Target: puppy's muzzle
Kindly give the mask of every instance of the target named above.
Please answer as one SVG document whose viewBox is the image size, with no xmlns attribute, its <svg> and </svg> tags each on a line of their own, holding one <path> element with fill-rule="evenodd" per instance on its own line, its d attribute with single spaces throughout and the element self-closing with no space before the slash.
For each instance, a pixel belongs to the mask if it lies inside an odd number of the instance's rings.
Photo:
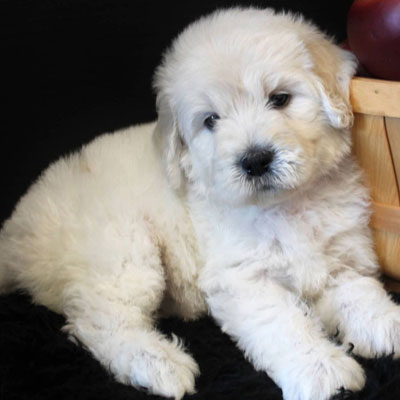
<svg viewBox="0 0 400 400">
<path fill-rule="evenodd" d="M 240 160 L 240 165 L 242 169 L 246 174 L 250 178 L 255 178 L 260 177 L 264 175 L 269 172 L 271 164 L 274 160 L 275 154 L 273 150 L 268 149 L 258 150 L 250 150 L 244 154 Z"/>
</svg>

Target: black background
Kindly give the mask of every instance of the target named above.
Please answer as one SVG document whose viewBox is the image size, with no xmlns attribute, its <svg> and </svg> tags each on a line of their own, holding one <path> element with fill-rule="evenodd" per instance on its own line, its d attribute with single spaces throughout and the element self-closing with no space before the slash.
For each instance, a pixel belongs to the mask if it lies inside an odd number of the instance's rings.
<svg viewBox="0 0 400 400">
<path fill-rule="evenodd" d="M 3 104 L 0 108 L 1 125 L 0 138 L 0 169 L 1 173 L 0 222 L 9 216 L 18 199 L 44 168 L 59 156 L 75 149 L 99 134 L 136 123 L 155 119 L 154 95 L 151 85 L 153 71 L 159 62 L 163 51 L 177 34 L 191 21 L 218 8 L 239 5 L 271 6 L 275 8 L 301 12 L 340 41 L 345 37 L 346 16 L 352 0 L 323 1 L 319 0 L 299 1 L 287 0 L 245 1 L 212 1 L 206 0 L 174 2 L 158 2 L 138 0 L 0 0 L 0 54 L 1 82 L 0 93 Z"/>
</svg>

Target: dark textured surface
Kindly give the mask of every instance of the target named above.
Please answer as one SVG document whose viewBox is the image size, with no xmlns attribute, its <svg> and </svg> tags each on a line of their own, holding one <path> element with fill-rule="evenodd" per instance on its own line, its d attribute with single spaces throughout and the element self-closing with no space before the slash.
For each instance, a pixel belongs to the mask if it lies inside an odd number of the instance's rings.
<svg viewBox="0 0 400 400">
<path fill-rule="evenodd" d="M 70 342 L 60 330 L 64 322 L 63 318 L 41 306 L 31 305 L 29 297 L 19 294 L 0 297 L 0 400 L 18 399 L 43 400 L 81 399 L 88 400 L 118 400 L 157 399 L 156 395 L 151 397 L 130 387 L 115 382 L 99 364 L 83 349 Z M 210 318 L 203 318 L 193 322 L 185 322 L 175 319 L 164 320 L 160 324 L 160 329 L 168 334 L 173 332 L 183 339 L 188 349 L 200 365 L 201 375 L 197 381 L 198 393 L 186 399 L 273 400 L 281 399 L 281 392 L 266 374 L 256 372 L 227 336 L 223 334 Z M 374 360 L 359 359 L 366 371 L 368 378 L 366 387 L 361 393 L 340 395 L 337 399 L 354 399 L 396 400 L 400 399 L 400 361 L 387 357 Z M 400 294 L 396 298 L 400 302 Z"/>
</svg>

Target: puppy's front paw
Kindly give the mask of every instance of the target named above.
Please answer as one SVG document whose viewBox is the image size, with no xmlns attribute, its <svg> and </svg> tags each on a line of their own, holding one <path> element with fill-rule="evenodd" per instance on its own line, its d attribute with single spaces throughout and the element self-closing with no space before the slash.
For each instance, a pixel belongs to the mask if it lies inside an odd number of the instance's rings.
<svg viewBox="0 0 400 400">
<path fill-rule="evenodd" d="M 351 325 L 345 327 L 346 330 L 343 339 L 344 344 L 350 343 L 354 346 L 353 351 L 356 354 L 366 358 L 373 358 L 377 356 L 388 355 L 393 354 L 395 358 L 400 358 L 400 307 L 396 307 L 394 310 L 384 313 L 375 319 L 368 327 L 363 324 L 357 324 L 357 321 L 353 321 Z"/>
<path fill-rule="evenodd" d="M 365 375 L 363 369 L 354 359 L 347 355 L 338 348 L 325 351 L 319 352 L 318 356 L 305 357 L 302 365 L 295 366 L 289 370 L 285 383 L 282 387 L 284 398 L 286 400 L 328 400 L 333 396 L 339 393 L 341 389 L 353 391 L 358 391 L 362 389 L 365 383 Z"/>
<path fill-rule="evenodd" d="M 138 388 L 145 389 L 150 393 L 179 400 L 187 393 L 191 394 L 195 393 L 195 378 L 199 373 L 199 369 L 197 364 L 192 357 L 183 350 L 176 339 L 171 342 L 165 341 L 158 341 L 138 351 L 133 344 L 131 354 L 125 354 L 120 357 L 120 362 L 113 362 L 113 371 L 117 379 L 123 383 L 130 384 Z"/>
</svg>

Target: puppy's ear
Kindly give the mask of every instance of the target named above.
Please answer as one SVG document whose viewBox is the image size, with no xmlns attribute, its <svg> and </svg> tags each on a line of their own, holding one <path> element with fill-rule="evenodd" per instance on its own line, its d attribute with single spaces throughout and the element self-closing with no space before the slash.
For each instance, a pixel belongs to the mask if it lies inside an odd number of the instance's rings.
<svg viewBox="0 0 400 400">
<path fill-rule="evenodd" d="M 353 122 L 353 115 L 349 97 L 350 82 L 357 68 L 357 62 L 355 56 L 351 53 L 338 47 L 326 39 L 315 38 L 306 44 L 311 53 L 314 65 L 314 71 L 317 76 L 317 89 L 319 93 L 325 113 L 329 121 L 332 126 L 339 129 L 350 128 Z"/>
<path fill-rule="evenodd" d="M 183 172 L 180 164 L 184 148 L 183 141 L 179 132 L 177 121 L 173 111 L 166 96 L 161 93 L 158 93 L 157 98 L 157 107 L 158 117 L 156 130 L 157 140 L 161 148 L 164 163 L 170 184 L 174 189 L 178 189 L 181 187 L 183 178 Z"/>
</svg>

